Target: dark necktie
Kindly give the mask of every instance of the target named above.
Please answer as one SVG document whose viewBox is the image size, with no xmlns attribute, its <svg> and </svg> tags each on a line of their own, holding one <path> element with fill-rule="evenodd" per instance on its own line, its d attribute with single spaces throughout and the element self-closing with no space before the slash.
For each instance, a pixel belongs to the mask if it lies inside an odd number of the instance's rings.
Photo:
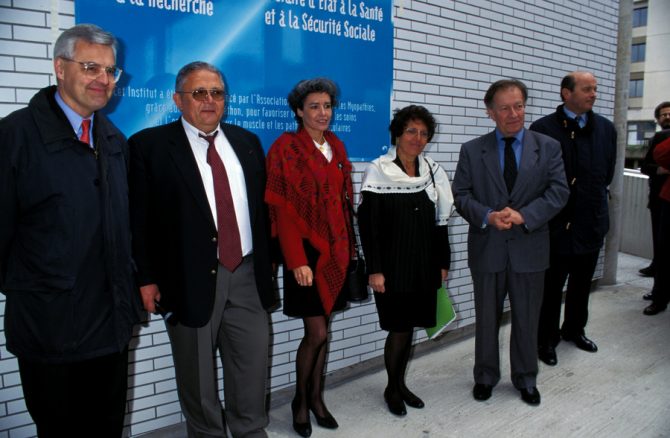
<svg viewBox="0 0 670 438">
<path fill-rule="evenodd" d="M 90 132 L 89 134 L 91 121 L 90 119 L 83 119 L 81 123 L 81 128 L 82 132 L 80 137 L 79 138 L 80 141 L 89 145 L 90 145 Z"/>
<path fill-rule="evenodd" d="M 509 193 L 511 193 L 513 187 L 517 176 L 517 165 L 515 155 L 512 146 L 513 142 L 515 141 L 515 137 L 504 137 L 503 139 L 505 143 L 504 158 L 504 169 L 503 174 L 505 183 Z"/>
<path fill-rule="evenodd" d="M 200 134 L 198 135 L 205 139 L 209 144 L 207 152 L 207 161 L 211 168 L 213 177 L 217 217 L 219 262 L 232 273 L 242 261 L 242 252 L 238 226 L 229 182 L 225 167 L 219 155 L 216 150 L 214 140 L 219 131 L 211 135 L 207 136 Z"/>
</svg>

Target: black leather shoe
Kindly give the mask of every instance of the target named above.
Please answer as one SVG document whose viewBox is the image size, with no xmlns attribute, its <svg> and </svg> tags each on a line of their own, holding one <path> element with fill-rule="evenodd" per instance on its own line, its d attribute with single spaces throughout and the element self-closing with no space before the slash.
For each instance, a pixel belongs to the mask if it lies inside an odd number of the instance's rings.
<svg viewBox="0 0 670 438">
<path fill-rule="evenodd" d="M 408 390 L 403 391 L 401 390 L 400 392 L 402 399 L 406 404 L 408 406 L 419 409 L 424 408 L 425 406 L 424 402 L 417 396 Z"/>
<path fill-rule="evenodd" d="M 292 426 L 296 433 L 305 438 L 311 437 L 312 431 L 311 424 L 309 418 L 309 414 L 308 417 L 307 422 L 303 423 L 298 423 L 296 420 L 296 412 L 299 406 L 299 402 L 295 399 L 291 402 L 291 405 L 293 420 Z"/>
<path fill-rule="evenodd" d="M 384 392 L 384 399 L 387 404 L 389 411 L 393 414 L 399 416 L 405 416 L 407 413 L 405 404 L 401 397 L 394 398 L 390 396 L 390 394 L 387 387 Z"/>
<path fill-rule="evenodd" d="M 644 315 L 652 316 L 666 310 L 667 306 L 668 305 L 661 305 L 657 303 L 652 303 L 643 310 Z"/>
<path fill-rule="evenodd" d="M 541 361 L 550 366 L 554 366 L 557 365 L 557 357 L 555 349 L 553 346 L 538 346 L 538 357 Z"/>
<path fill-rule="evenodd" d="M 580 349 L 589 352 L 597 352 L 598 349 L 596 344 L 592 341 L 582 334 L 573 336 L 569 335 L 562 334 L 561 337 L 566 341 L 572 342 Z"/>
<path fill-rule="evenodd" d="M 530 405 L 536 406 L 540 404 L 541 400 L 540 394 L 536 387 L 530 388 L 523 388 L 519 389 L 523 401 Z"/>
<path fill-rule="evenodd" d="M 655 270 L 653 265 L 650 265 L 645 268 L 640 269 L 639 272 L 643 277 L 653 277 L 655 274 Z"/>
<path fill-rule="evenodd" d="M 473 388 L 473 396 L 475 400 L 482 401 L 488 400 L 491 397 L 493 386 L 491 385 L 476 383 Z"/>
<path fill-rule="evenodd" d="M 318 425 L 324 428 L 331 429 L 337 429 L 339 426 L 337 422 L 333 416 L 327 410 L 325 416 L 319 416 L 314 409 L 310 406 L 311 411 L 315 417 Z"/>
<path fill-rule="evenodd" d="M 643 295 L 643 300 L 650 301 L 654 300 L 653 299 L 653 291 L 651 291 Z"/>
</svg>

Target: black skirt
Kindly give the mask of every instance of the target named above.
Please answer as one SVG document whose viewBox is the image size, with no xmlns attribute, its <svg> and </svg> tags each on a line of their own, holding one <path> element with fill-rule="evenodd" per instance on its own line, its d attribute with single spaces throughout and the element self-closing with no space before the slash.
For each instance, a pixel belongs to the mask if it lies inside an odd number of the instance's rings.
<svg viewBox="0 0 670 438">
<path fill-rule="evenodd" d="M 283 313 L 288 316 L 295 317 L 299 317 L 322 316 L 326 314 L 318 292 L 315 281 L 313 281 L 312 286 L 300 286 L 296 281 L 293 272 L 285 269 L 283 275 L 284 298 L 283 299 Z M 303 240 L 303 245 L 308 262 L 308 266 L 316 273 L 316 263 L 319 256 L 319 252 L 309 244 L 307 240 Z M 340 291 L 333 306 L 332 312 L 342 310 L 347 307 L 347 301 L 346 293 Z"/>
</svg>

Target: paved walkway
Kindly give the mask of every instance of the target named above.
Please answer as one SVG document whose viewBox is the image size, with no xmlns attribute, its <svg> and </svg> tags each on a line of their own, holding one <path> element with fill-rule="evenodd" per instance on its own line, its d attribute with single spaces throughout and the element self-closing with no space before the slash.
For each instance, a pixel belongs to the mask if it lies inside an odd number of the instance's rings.
<svg viewBox="0 0 670 438">
<path fill-rule="evenodd" d="M 386 381 L 385 372 L 378 367 L 354 378 L 340 375 L 327 378 L 325 400 L 341 427 L 334 431 L 322 429 L 313 421 L 313 437 L 445 438 L 450 437 L 627 437 L 670 437 L 670 310 L 652 317 L 641 314 L 645 304 L 641 298 L 651 287 L 651 280 L 637 276 L 637 270 L 647 265 L 647 260 L 622 254 L 619 260 L 618 285 L 600 286 L 591 296 L 591 312 L 587 335 L 597 343 L 599 351 L 594 354 L 581 351 L 572 344 L 561 342 L 557 348 L 558 366 L 549 367 L 541 363 L 537 384 L 542 396 L 542 404 L 536 408 L 526 405 L 509 381 L 509 324 L 501 328 L 501 348 L 502 379 L 487 402 L 477 402 L 471 397 L 474 338 L 470 335 L 456 341 L 438 343 L 436 348 L 416 355 L 410 363 L 407 378 L 408 384 L 426 403 L 426 408 L 419 410 L 408 408 L 408 415 L 399 419 L 388 412 L 382 396 Z M 273 396 L 268 433 L 271 438 L 299 436 L 292 431 L 288 389 Z M 184 436 L 183 428 L 150 435 L 163 438 Z"/>
</svg>

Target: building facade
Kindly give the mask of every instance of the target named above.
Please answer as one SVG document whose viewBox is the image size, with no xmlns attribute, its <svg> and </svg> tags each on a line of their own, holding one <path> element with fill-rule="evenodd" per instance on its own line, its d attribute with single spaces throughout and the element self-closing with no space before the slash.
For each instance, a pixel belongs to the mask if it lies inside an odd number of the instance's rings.
<svg viewBox="0 0 670 438">
<path fill-rule="evenodd" d="M 639 163 L 646 153 L 648 141 L 658 129 L 654 117 L 654 108 L 662 101 L 670 101 L 670 88 L 667 83 L 670 73 L 670 28 L 667 24 L 670 20 L 670 2 L 666 0 L 635 0 L 633 6 L 631 53 L 631 69 L 629 87 L 628 120 L 626 167 L 631 168 L 639 168 Z"/>
</svg>

